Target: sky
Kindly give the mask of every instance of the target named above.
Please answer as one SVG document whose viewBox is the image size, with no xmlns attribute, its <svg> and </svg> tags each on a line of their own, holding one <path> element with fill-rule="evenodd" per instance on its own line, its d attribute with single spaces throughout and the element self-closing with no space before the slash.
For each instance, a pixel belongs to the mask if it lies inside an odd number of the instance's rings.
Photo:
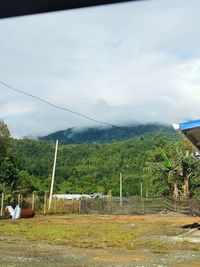
<svg viewBox="0 0 200 267">
<path fill-rule="evenodd" d="M 41 98 L 58 106 L 73 110 L 95 119 L 116 125 L 156 122 L 168 124 L 200 118 L 200 18 L 199 14 L 200 6 L 200 0 L 152 0 L 111 5 L 20 17 L 0 20 L 0 80 L 18 89 Z M 42 136 L 53 132 L 71 127 L 88 127 L 99 126 L 98 124 L 71 113 L 55 109 L 45 103 L 13 91 L 0 83 L 0 117 L 8 126 L 13 137 L 20 138 L 26 136 Z"/>
</svg>

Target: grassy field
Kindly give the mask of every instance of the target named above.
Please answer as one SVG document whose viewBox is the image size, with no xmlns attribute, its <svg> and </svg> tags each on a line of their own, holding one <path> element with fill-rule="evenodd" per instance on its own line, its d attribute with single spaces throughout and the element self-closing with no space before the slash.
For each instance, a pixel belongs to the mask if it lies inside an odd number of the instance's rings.
<svg viewBox="0 0 200 267">
<path fill-rule="evenodd" d="M 81 254 L 85 251 L 90 251 L 89 254 L 94 254 L 94 251 L 107 252 L 108 250 L 116 251 L 116 258 L 123 250 L 127 257 L 123 260 L 119 260 L 125 266 L 136 266 L 127 264 L 133 264 L 135 252 L 140 258 L 149 255 L 159 262 L 159 258 L 166 258 L 170 255 L 174 257 L 178 255 L 183 258 L 188 254 L 188 260 L 195 260 L 200 253 L 200 235 L 199 242 L 192 242 L 191 236 L 195 232 L 182 229 L 181 225 L 194 222 L 194 218 L 190 217 L 172 216 L 163 216 L 165 215 L 152 216 L 148 215 L 144 216 L 109 216 L 87 215 L 70 215 L 68 216 L 38 216 L 32 219 L 20 220 L 15 221 L 9 220 L 0 221 L 0 229 L 1 243 L 9 244 L 9 246 L 26 243 L 26 246 L 43 245 L 49 246 L 49 253 L 47 249 L 46 254 L 50 253 L 53 258 L 53 252 L 50 248 L 70 248 L 76 249 L 77 253 Z M 90 261 L 92 266 L 115 266 L 103 261 L 98 255 L 99 260 L 97 263 Z M 90 265 L 76 265 L 69 264 L 64 266 L 90 266 Z M 4 250 L 4 256 L 9 255 L 8 251 Z M 164 266 L 175 266 L 168 261 L 169 265 L 161 265 Z M 195 217 L 195 221 L 200 220 Z M 4 248 L 2 244 L 1 250 Z M 131 255 L 131 263 L 129 261 Z M 105 265 L 97 265 L 101 263 Z M 104 252 L 104 259 L 106 257 Z"/>
</svg>

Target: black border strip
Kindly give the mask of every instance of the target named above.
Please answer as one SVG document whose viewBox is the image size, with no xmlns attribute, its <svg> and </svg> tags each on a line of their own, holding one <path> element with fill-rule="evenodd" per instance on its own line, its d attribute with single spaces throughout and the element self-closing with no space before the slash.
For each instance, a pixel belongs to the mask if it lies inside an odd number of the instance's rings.
<svg viewBox="0 0 200 267">
<path fill-rule="evenodd" d="M 65 10 L 72 9 L 87 7 L 102 5 L 110 4 L 127 2 L 134 1 L 144 1 L 142 0 L 0 0 L 0 18 L 4 18 L 18 16 L 34 14 L 48 12 Z"/>
</svg>

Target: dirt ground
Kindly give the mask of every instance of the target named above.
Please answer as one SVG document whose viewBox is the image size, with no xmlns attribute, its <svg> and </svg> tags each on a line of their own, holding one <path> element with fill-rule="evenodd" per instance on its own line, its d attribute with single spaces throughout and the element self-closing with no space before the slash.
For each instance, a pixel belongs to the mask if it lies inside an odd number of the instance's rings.
<svg viewBox="0 0 200 267">
<path fill-rule="evenodd" d="M 95 267 L 106 267 L 110 266 L 117 267 L 128 267 L 132 266 L 145 267 L 164 267 L 175 266 L 179 267 L 200 266 L 200 255 L 199 251 L 180 251 L 172 253 L 151 253 L 148 249 L 138 250 L 129 250 L 122 248 L 117 248 L 107 247 L 98 249 L 96 248 L 82 248 L 59 244 L 60 245 L 50 244 L 44 241 L 35 241 L 27 240 L 21 236 L 12 236 L 8 233 L 0 235 L 0 266 L 4 267 L 11 266 L 20 266 L 25 267 L 38 266 L 36 267 L 57 266 L 84 267 L 88 266 Z M 98 223 L 102 221 L 128 223 L 133 224 L 137 222 L 141 223 L 146 222 L 154 222 L 165 221 L 178 226 L 196 221 L 200 221 L 200 218 L 196 218 L 184 216 L 180 216 L 179 214 L 171 214 L 169 215 L 161 215 L 129 216 L 118 216 L 102 215 L 86 217 L 88 216 L 39 216 L 30 220 L 46 224 L 51 221 L 60 225 L 74 224 L 77 223 L 81 225 L 89 221 Z M 193 230 L 186 230 L 183 235 L 173 237 L 175 242 L 179 240 L 195 242 L 197 246 L 200 246 L 200 231 L 191 229 Z"/>
</svg>

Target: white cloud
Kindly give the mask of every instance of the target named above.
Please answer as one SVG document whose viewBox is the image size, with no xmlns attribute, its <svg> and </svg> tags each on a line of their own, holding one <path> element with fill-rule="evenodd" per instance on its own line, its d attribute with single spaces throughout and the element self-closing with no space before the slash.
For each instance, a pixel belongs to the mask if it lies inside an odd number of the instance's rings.
<svg viewBox="0 0 200 267">
<path fill-rule="evenodd" d="M 200 67 L 200 36 L 199 32 L 200 24 L 199 10 L 200 2 L 196 0 L 176 0 L 172 1 L 156 0 L 93 8 L 62 12 L 10 19 L 0 20 L 0 74 L 0 79 L 22 90 L 45 99 L 55 104 L 80 112 L 99 120 L 117 124 L 139 122 L 159 122 L 170 123 L 200 116 L 198 91 L 200 83 L 199 73 Z M 11 91 L 0 84 L 0 117 L 4 119 L 11 129 L 14 136 L 33 135 L 40 135 L 73 126 L 89 126 L 95 124 L 66 112 L 55 110 L 45 104 Z"/>
<path fill-rule="evenodd" d="M 3 117 L 10 117 L 22 115 L 25 115 L 33 113 L 37 110 L 35 106 L 34 107 L 34 103 L 21 101 L 14 101 L 10 102 L 3 102 L 0 107 L 0 116 Z"/>
</svg>

